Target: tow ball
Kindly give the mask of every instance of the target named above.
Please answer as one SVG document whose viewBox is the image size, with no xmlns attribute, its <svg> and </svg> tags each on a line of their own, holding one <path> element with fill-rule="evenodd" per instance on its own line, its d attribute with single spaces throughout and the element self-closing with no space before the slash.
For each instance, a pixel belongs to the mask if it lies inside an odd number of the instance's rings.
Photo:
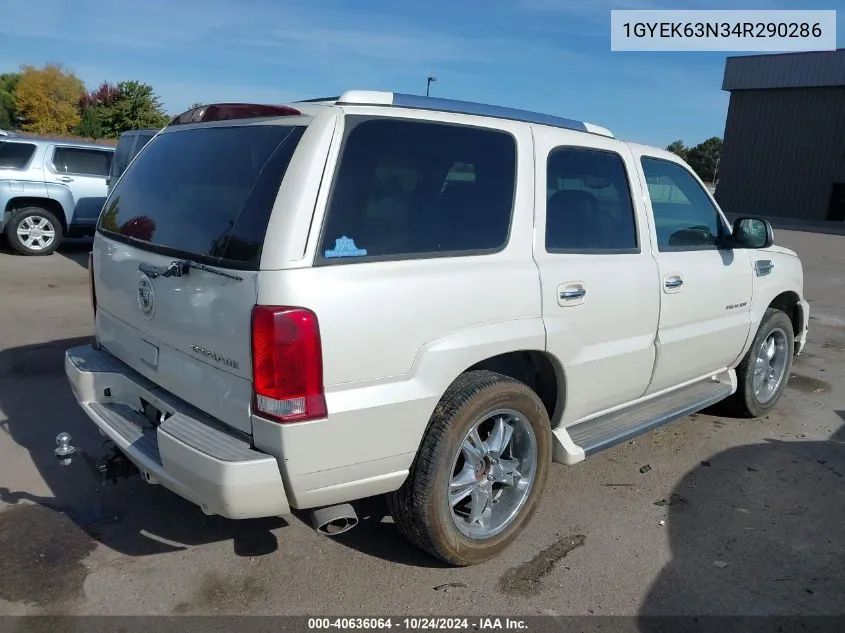
<svg viewBox="0 0 845 633">
<path fill-rule="evenodd" d="M 71 445 L 72 437 L 67 431 L 57 434 L 56 441 L 57 446 L 53 451 L 61 466 L 68 466 L 72 463 L 74 455 L 79 455 L 83 460 L 100 484 L 117 483 L 118 479 L 124 479 L 139 474 L 138 468 L 109 440 L 105 443 L 106 453 L 99 459 L 93 457 L 87 453 L 79 450 Z"/>
<path fill-rule="evenodd" d="M 76 448 L 70 444 L 72 438 L 70 434 L 66 432 L 62 432 L 57 435 L 56 440 L 57 447 L 53 451 L 59 462 L 63 466 L 67 466 L 71 464 L 73 456 L 76 452 Z"/>
</svg>

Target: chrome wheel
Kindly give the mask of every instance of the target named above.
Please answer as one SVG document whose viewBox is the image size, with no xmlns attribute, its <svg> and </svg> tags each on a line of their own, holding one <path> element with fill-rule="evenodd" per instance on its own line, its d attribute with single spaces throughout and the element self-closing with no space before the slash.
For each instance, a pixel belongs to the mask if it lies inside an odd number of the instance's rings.
<svg viewBox="0 0 845 633">
<path fill-rule="evenodd" d="M 789 359 L 788 340 L 784 329 L 778 328 L 771 331 L 758 348 L 754 367 L 753 386 L 756 399 L 761 404 L 766 404 L 776 395 L 784 379 Z"/>
<path fill-rule="evenodd" d="M 17 227 L 16 233 L 21 243 L 28 249 L 32 251 L 41 251 L 47 249 L 53 244 L 56 235 L 56 231 L 51 221 L 42 216 L 35 215 L 24 217 L 19 223 Z"/>
<path fill-rule="evenodd" d="M 462 534 L 472 539 L 487 539 L 501 532 L 512 523 L 524 506 L 531 492 L 537 467 L 537 441 L 533 428 L 525 416 L 515 410 L 503 409 L 494 412 L 475 422 L 464 438 L 452 465 L 448 502 L 455 525 Z"/>
</svg>

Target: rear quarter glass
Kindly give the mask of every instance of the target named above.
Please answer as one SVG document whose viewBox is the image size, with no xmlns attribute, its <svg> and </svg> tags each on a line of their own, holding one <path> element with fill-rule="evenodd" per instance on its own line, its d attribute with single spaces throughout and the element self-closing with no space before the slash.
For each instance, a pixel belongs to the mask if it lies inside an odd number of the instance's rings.
<svg viewBox="0 0 845 633">
<path fill-rule="evenodd" d="M 515 190 L 516 166 L 516 140 L 507 132 L 490 128 L 401 118 L 349 116 L 315 264 L 322 265 L 487 253 L 501 250 L 508 241 Z"/>
<path fill-rule="evenodd" d="M 98 230 L 105 235 L 161 254 L 183 257 L 218 266 L 257 270 L 264 237 L 277 193 L 291 158 L 304 132 L 305 126 L 248 125 L 225 127 L 199 127 L 160 134 L 146 146 L 122 177 L 109 198 L 99 220 Z"/>
</svg>

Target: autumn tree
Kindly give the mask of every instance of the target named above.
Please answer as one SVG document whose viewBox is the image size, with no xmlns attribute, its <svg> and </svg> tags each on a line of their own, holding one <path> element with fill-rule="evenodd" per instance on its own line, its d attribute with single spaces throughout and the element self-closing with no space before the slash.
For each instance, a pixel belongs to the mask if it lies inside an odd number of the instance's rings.
<svg viewBox="0 0 845 633">
<path fill-rule="evenodd" d="M 42 70 L 32 66 L 24 65 L 14 93 L 14 102 L 17 114 L 23 122 L 22 129 L 39 134 L 69 134 L 80 122 L 79 101 L 85 90 L 84 84 L 78 77 L 58 63 L 48 63 Z"/>
</svg>

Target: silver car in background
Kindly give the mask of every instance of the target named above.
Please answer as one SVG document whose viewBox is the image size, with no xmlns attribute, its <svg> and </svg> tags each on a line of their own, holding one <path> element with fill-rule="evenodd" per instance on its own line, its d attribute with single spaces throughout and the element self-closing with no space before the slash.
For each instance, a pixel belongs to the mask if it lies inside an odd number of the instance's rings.
<svg viewBox="0 0 845 633">
<path fill-rule="evenodd" d="M 115 148 L 110 146 L 52 139 L 15 136 L 2 136 L 0 142 L 0 230 L 4 232 L 11 247 L 21 255 L 46 255 L 52 253 L 60 244 L 64 237 L 81 237 L 92 235 L 107 195 L 107 181 Z"/>
</svg>

